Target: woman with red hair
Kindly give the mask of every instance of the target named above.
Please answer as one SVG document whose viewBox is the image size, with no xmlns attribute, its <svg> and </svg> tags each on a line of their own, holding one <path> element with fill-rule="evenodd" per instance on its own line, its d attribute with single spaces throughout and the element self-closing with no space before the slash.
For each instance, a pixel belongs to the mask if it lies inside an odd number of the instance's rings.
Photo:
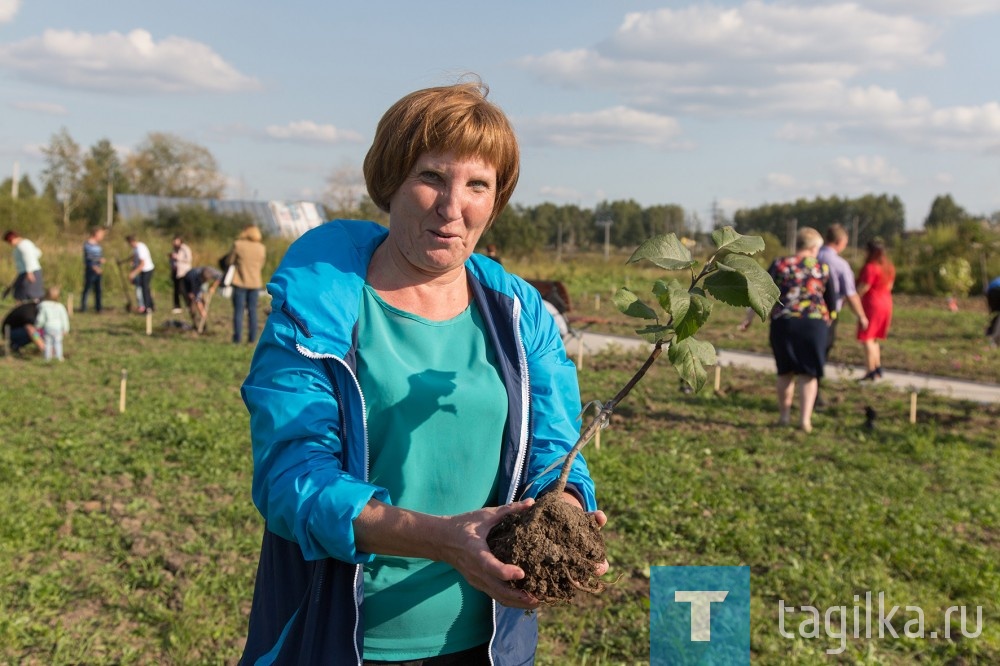
<svg viewBox="0 0 1000 666">
<path fill-rule="evenodd" d="M 862 306 L 869 321 L 867 329 L 858 328 L 857 338 L 864 346 L 866 361 L 866 373 L 861 381 L 873 381 L 882 376 L 880 341 L 886 339 L 891 322 L 893 305 L 891 294 L 895 276 L 895 268 L 887 254 L 883 242 L 879 239 L 874 239 L 867 244 L 867 255 L 857 281 L 857 292 L 861 297 Z"/>
</svg>

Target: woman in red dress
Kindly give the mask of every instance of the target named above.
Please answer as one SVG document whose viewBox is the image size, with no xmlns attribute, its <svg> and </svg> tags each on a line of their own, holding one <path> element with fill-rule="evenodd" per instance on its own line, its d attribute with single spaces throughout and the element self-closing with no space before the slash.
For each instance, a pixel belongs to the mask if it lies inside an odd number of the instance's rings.
<svg viewBox="0 0 1000 666">
<path fill-rule="evenodd" d="M 860 296 L 864 311 L 869 321 L 867 329 L 858 328 L 857 338 L 864 346 L 867 372 L 861 381 L 873 381 L 882 376 L 880 341 L 886 339 L 892 316 L 892 291 L 895 275 L 895 268 L 885 251 L 884 243 L 879 238 L 868 242 L 867 256 L 857 280 L 857 292 Z"/>
</svg>

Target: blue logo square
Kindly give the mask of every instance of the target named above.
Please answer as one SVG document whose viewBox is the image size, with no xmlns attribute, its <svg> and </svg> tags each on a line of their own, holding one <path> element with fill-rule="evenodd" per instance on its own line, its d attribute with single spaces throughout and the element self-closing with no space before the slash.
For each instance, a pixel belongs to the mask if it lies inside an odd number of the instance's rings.
<svg viewBox="0 0 1000 666">
<path fill-rule="evenodd" d="M 655 566 L 651 568 L 650 593 L 650 662 L 652 666 L 700 665 L 750 666 L 750 574 L 747 566 Z"/>
</svg>

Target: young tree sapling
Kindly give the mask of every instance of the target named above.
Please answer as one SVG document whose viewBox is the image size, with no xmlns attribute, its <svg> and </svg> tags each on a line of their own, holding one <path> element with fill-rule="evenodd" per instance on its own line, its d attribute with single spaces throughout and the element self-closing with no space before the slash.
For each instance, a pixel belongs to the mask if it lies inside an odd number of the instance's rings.
<svg viewBox="0 0 1000 666">
<path fill-rule="evenodd" d="M 620 312 L 647 322 L 635 332 L 653 345 L 652 352 L 636 373 L 609 402 L 603 403 L 563 462 L 559 478 L 527 510 L 509 515 L 490 532 L 487 540 L 494 555 L 504 562 L 515 564 L 525 570 L 525 578 L 511 583 L 545 603 L 569 602 L 578 591 L 597 593 L 605 588 L 596 575 L 596 567 L 606 558 L 605 544 L 595 518 L 561 499 L 576 455 L 600 428 L 605 427 L 616 406 L 631 392 L 666 347 L 668 359 L 682 379 L 698 392 L 708 380 L 705 366 L 717 363 L 714 346 L 693 336 L 710 318 L 713 304 L 707 295 L 732 306 L 749 307 L 764 321 L 780 294 L 772 278 L 751 256 L 765 249 L 762 237 L 741 235 L 729 226 L 712 232 L 715 251 L 699 270 L 690 250 L 673 234 L 659 235 L 644 242 L 630 257 L 629 264 L 646 260 L 668 271 L 689 271 L 690 281 L 686 288 L 678 279 L 657 280 L 650 290 L 665 316 L 626 288 L 620 288 L 613 299 Z"/>
</svg>

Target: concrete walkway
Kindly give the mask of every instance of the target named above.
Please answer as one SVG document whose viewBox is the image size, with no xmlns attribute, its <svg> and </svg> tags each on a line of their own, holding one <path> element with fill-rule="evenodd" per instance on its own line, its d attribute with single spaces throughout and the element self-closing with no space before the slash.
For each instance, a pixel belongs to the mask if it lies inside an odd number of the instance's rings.
<svg viewBox="0 0 1000 666">
<path fill-rule="evenodd" d="M 983 383 L 901 371 L 885 370 L 884 377 L 875 384 L 889 384 L 900 390 L 913 391 L 929 391 L 955 399 L 984 403 L 1000 403 L 1000 385 Z M 580 338 L 567 340 L 567 352 L 571 358 L 577 358 L 582 343 L 582 353 L 590 354 L 606 350 L 619 349 L 624 351 L 652 349 L 651 345 L 635 337 L 616 336 L 584 332 Z M 777 371 L 771 354 L 764 354 L 718 349 L 717 354 L 721 366 L 742 366 L 769 373 Z M 864 374 L 864 368 L 831 362 L 825 370 L 829 379 L 851 381 L 861 378 Z"/>
</svg>

